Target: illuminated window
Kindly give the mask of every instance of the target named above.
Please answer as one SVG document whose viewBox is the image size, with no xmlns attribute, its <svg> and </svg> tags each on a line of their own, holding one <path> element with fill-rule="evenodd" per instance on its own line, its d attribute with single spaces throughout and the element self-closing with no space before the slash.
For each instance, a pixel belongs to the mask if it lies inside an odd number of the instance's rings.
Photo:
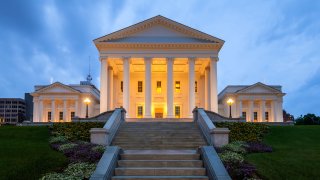
<svg viewBox="0 0 320 180">
<path fill-rule="evenodd" d="M 246 112 L 242 112 L 242 118 L 246 119 Z"/>
<path fill-rule="evenodd" d="M 157 85 L 156 83 L 157 87 L 157 90 L 156 88 L 157 93 L 161 93 L 162 89 L 161 88 L 161 81 L 157 81 Z"/>
<path fill-rule="evenodd" d="M 268 122 L 269 118 L 269 113 L 267 112 L 265 112 L 265 120 L 267 120 Z"/>
<path fill-rule="evenodd" d="M 256 112 L 254 112 L 254 120 L 257 120 L 258 118 L 258 113 Z"/>
<path fill-rule="evenodd" d="M 175 106 L 175 118 L 180 118 L 180 114 L 181 110 L 180 111 L 180 106 Z"/>
<path fill-rule="evenodd" d="M 197 81 L 195 81 L 195 91 L 197 94 L 197 88 L 198 90 L 197 85 Z"/>
<path fill-rule="evenodd" d="M 71 118 L 71 119 L 75 117 L 75 112 L 71 112 L 70 116 Z"/>
<path fill-rule="evenodd" d="M 138 81 L 138 92 L 143 92 L 143 85 L 142 81 Z"/>
<path fill-rule="evenodd" d="M 143 106 L 138 106 L 137 109 L 137 114 L 138 118 L 141 118 L 143 115 Z"/>
<path fill-rule="evenodd" d="M 59 112 L 59 120 L 63 120 L 63 112 Z"/>
<path fill-rule="evenodd" d="M 51 120 L 52 116 L 50 110 L 48 113 L 48 121 L 51 121 L 52 119 Z"/>
<path fill-rule="evenodd" d="M 123 81 L 121 81 L 120 88 L 121 88 L 121 92 L 123 92 Z"/>
<path fill-rule="evenodd" d="M 181 88 L 180 81 L 175 81 L 175 92 L 179 92 L 177 93 L 181 92 Z"/>
</svg>

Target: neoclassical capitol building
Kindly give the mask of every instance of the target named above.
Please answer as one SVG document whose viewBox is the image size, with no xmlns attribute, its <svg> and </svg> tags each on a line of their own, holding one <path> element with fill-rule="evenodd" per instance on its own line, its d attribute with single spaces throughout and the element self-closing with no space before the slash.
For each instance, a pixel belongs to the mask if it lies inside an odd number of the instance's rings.
<svg viewBox="0 0 320 180">
<path fill-rule="evenodd" d="M 100 113 L 119 107 L 125 108 L 127 112 L 127 118 L 192 118 L 192 112 L 195 107 L 201 107 L 207 110 L 212 111 L 224 116 L 243 117 L 248 121 L 265 122 L 282 122 L 282 101 L 284 94 L 279 86 L 271 86 L 261 83 L 245 86 L 227 86 L 218 96 L 217 87 L 217 64 L 219 60 L 219 53 L 225 41 L 161 16 L 157 16 L 93 40 L 99 52 L 101 66 L 100 83 L 100 96 L 99 109 Z M 52 110 L 48 109 L 47 112 L 65 111 L 62 107 L 59 111 L 52 106 Z M 35 104 L 36 112 L 44 115 L 43 108 L 38 110 Z M 34 119 L 35 122 L 44 121 L 48 118 Z M 94 116 L 96 111 L 92 110 L 90 115 Z M 76 114 L 82 116 L 84 114 Z"/>
</svg>

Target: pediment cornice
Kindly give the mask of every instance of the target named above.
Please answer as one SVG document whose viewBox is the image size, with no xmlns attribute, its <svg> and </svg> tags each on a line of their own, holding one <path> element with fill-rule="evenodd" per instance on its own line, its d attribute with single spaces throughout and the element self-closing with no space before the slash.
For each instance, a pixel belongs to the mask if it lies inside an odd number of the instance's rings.
<svg viewBox="0 0 320 180">
<path fill-rule="evenodd" d="M 79 93 L 81 92 L 73 88 L 63 84 L 59 82 L 56 82 L 52 84 L 42 88 L 36 91 L 35 93 L 46 93 L 51 89 L 57 88 L 58 87 L 66 90 L 70 93 Z M 58 91 L 57 93 L 59 93 Z M 63 93 L 65 93 L 64 91 Z"/>
</svg>

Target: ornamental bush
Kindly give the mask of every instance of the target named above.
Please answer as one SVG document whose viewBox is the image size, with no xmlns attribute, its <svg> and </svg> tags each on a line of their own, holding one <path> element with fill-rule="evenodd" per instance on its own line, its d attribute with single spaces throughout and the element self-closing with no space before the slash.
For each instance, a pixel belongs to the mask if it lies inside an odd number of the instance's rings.
<svg viewBox="0 0 320 180">
<path fill-rule="evenodd" d="M 229 128 L 230 131 L 229 136 L 230 142 L 237 141 L 242 141 L 251 142 L 262 141 L 263 138 L 265 134 L 269 132 L 269 126 L 264 124 L 252 123 L 232 122 L 215 122 L 216 127 L 220 127 Z"/>
<path fill-rule="evenodd" d="M 258 153 L 267 152 L 271 152 L 273 151 L 272 147 L 269 146 L 261 142 L 248 142 L 248 144 L 247 142 L 248 146 L 246 146 L 246 149 L 248 153 Z"/>
<path fill-rule="evenodd" d="M 96 151 L 101 153 L 105 153 L 104 152 L 106 148 L 105 147 L 101 145 L 98 145 L 90 149 L 93 151 Z"/>
<path fill-rule="evenodd" d="M 225 151 L 225 152 L 219 154 L 220 158 L 224 164 L 239 164 L 243 162 L 244 160 L 244 159 L 243 155 L 233 152 L 229 151 Z"/>
<path fill-rule="evenodd" d="M 58 150 L 63 152 L 69 149 L 71 149 L 77 146 L 77 144 L 73 143 L 65 143 L 67 144 L 63 144 L 58 147 Z"/>
<path fill-rule="evenodd" d="M 240 141 L 236 141 L 232 142 L 222 147 L 222 151 L 229 151 L 237 153 L 244 154 L 246 153 L 246 149 L 247 145 L 246 142 Z"/>
<path fill-rule="evenodd" d="M 101 122 L 69 122 L 65 123 L 54 123 L 52 127 L 51 126 L 51 131 L 53 135 L 58 135 L 56 134 L 66 137 L 68 140 L 73 141 L 80 140 L 85 141 L 89 141 L 90 139 L 90 132 L 89 132 L 91 128 L 101 128 L 103 127 L 105 123 Z"/>
<path fill-rule="evenodd" d="M 58 143 L 62 143 L 67 142 L 67 138 L 63 136 L 57 136 L 55 137 L 51 137 L 49 141 L 50 144 Z"/>
</svg>

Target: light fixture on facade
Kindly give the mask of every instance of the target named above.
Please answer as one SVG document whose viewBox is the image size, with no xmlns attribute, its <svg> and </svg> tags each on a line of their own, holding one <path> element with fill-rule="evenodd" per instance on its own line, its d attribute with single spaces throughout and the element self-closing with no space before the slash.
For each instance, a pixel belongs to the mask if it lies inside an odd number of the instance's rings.
<svg viewBox="0 0 320 180">
<path fill-rule="evenodd" d="M 227 103 L 229 106 L 229 118 L 232 118 L 231 109 L 231 107 L 234 102 L 235 101 L 231 98 L 230 97 L 227 101 Z"/>
<path fill-rule="evenodd" d="M 86 105 L 86 118 L 88 118 L 88 107 L 91 102 L 92 101 L 88 98 L 86 98 L 85 97 L 84 102 Z"/>
</svg>

